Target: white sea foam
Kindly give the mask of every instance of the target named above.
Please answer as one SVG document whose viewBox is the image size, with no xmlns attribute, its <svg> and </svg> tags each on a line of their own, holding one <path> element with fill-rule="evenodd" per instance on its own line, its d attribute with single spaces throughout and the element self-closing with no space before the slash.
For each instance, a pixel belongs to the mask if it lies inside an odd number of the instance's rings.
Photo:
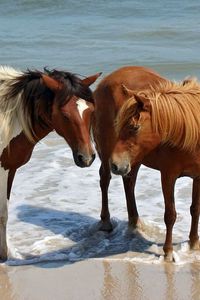
<svg viewBox="0 0 200 300">
<path fill-rule="evenodd" d="M 113 176 L 109 190 L 110 208 L 114 230 L 110 233 L 98 231 L 98 226 L 101 203 L 101 195 L 99 185 L 98 169 L 101 164 L 97 158 L 90 168 L 81 169 L 75 166 L 73 160 L 71 151 L 63 141 L 52 132 L 42 143 L 37 145 L 30 162 L 19 170 L 14 182 L 9 208 L 8 236 L 9 252 L 9 259 L 7 263 L 11 265 L 29 264 L 44 261 L 53 261 L 64 260 L 70 263 L 90 258 L 102 259 L 126 260 L 133 262 L 154 263 L 158 264 L 163 262 L 163 252 L 162 248 L 165 236 L 165 227 L 163 219 L 164 207 L 160 184 L 160 173 L 142 166 L 139 175 L 136 194 L 139 213 L 144 223 L 141 230 L 129 230 L 127 223 L 127 214 L 124 194 L 120 177 Z M 187 179 L 180 179 L 176 188 L 176 200 L 178 216 L 173 235 L 174 241 L 174 257 L 175 263 L 180 264 L 193 261 L 200 261 L 200 252 L 190 251 L 187 242 L 190 223 L 189 209 L 191 196 L 191 181 Z"/>
</svg>

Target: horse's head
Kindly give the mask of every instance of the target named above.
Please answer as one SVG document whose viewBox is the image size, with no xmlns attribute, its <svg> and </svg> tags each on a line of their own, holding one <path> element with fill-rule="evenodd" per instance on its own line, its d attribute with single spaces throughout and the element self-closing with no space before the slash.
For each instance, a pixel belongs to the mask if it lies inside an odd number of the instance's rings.
<svg viewBox="0 0 200 300">
<path fill-rule="evenodd" d="M 90 90 L 89 86 L 94 83 L 101 73 L 88 77 L 82 80 L 76 77 L 69 77 L 69 74 L 65 75 L 62 80 L 56 78 L 57 72 L 54 76 L 44 75 L 42 77 L 44 83 L 55 95 L 51 109 L 51 126 L 59 135 L 63 137 L 72 149 L 74 160 L 77 166 L 82 167 L 89 167 L 95 158 L 95 154 L 91 144 L 90 133 L 90 126 L 91 116 L 94 109 L 94 102 L 91 90 Z M 71 86 L 69 90 L 68 84 Z"/>
<path fill-rule="evenodd" d="M 124 176 L 128 174 L 131 170 L 131 166 L 142 161 L 143 158 L 160 143 L 160 139 L 158 135 L 154 132 L 152 128 L 151 115 L 151 104 L 149 99 L 145 95 L 139 94 L 135 94 L 131 91 L 126 91 L 130 93 L 131 98 L 125 102 L 118 114 L 116 122 L 116 129 L 118 138 L 111 157 L 110 162 L 111 169 L 113 173 Z"/>
</svg>

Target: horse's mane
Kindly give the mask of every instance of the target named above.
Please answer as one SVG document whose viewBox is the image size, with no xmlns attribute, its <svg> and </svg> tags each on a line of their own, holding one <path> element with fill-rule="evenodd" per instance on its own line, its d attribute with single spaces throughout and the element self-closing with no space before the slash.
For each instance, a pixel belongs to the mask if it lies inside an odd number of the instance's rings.
<svg viewBox="0 0 200 300">
<path fill-rule="evenodd" d="M 157 86 L 151 87 L 147 90 L 136 93 L 139 96 L 144 96 L 150 100 L 151 106 L 152 129 L 159 134 L 163 143 L 167 143 L 185 150 L 193 151 L 200 142 L 200 83 L 193 79 L 188 79 L 179 83 L 167 81 L 165 82 L 160 82 Z M 116 128 L 118 132 L 130 123 L 132 119 L 138 112 L 138 106 L 134 96 L 127 101 L 126 101 L 118 115 Z"/>
<path fill-rule="evenodd" d="M 59 93 L 59 97 L 56 97 L 57 105 L 61 106 L 68 102 L 72 95 L 75 95 L 86 100 L 90 100 L 92 97 L 92 93 L 89 87 L 83 84 L 79 77 L 69 72 L 54 70 L 49 70 L 45 68 L 43 72 L 36 70 L 28 70 L 24 72 L 18 71 L 10 67 L 0 67 L 0 125 L 1 123 L 0 135 L 5 141 L 9 141 L 13 133 L 13 131 L 16 126 L 20 126 L 30 141 L 34 142 L 35 138 L 34 127 L 35 122 L 39 123 L 40 126 L 45 126 L 44 122 L 39 115 L 39 110 L 41 105 L 45 106 L 46 111 L 51 109 L 51 105 L 54 98 L 54 93 L 47 88 L 42 82 L 41 78 L 43 73 L 63 83 L 63 88 Z"/>
</svg>

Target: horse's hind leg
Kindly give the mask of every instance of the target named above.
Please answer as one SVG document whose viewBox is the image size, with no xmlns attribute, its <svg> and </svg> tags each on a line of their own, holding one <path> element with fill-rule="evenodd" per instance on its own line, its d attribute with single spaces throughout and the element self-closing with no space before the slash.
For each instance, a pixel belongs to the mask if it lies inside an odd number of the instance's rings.
<svg viewBox="0 0 200 300">
<path fill-rule="evenodd" d="M 6 171 L 2 168 L 0 168 L 0 187 L 1 191 L 0 198 L 0 259 L 2 260 L 6 260 L 7 258 L 7 250 L 6 231 L 7 221 L 8 217 L 7 198 L 7 185 L 8 171 Z"/>
<path fill-rule="evenodd" d="M 200 209 L 200 178 L 195 178 L 193 181 L 192 201 L 191 208 L 190 206 L 191 220 L 191 228 L 189 237 L 190 239 L 190 248 L 195 250 L 200 249 L 198 232 L 198 228 Z"/>
<path fill-rule="evenodd" d="M 129 224 L 130 226 L 137 227 L 139 221 L 139 217 L 136 204 L 135 197 L 135 188 L 136 180 L 138 172 L 140 165 L 138 165 L 133 168 L 132 168 L 130 173 L 127 176 L 123 177 L 123 181 L 126 198 L 127 207 Z"/>
<path fill-rule="evenodd" d="M 109 232 L 110 231 L 113 229 L 112 226 L 110 219 L 110 215 L 108 205 L 108 189 L 111 177 L 110 173 L 110 169 L 108 161 L 104 162 L 102 162 L 99 172 L 100 176 L 100 184 L 102 195 L 102 202 L 101 219 L 100 230 L 107 231 Z"/>
<path fill-rule="evenodd" d="M 175 200 L 174 199 L 174 189 L 176 178 L 175 178 L 169 174 L 163 174 L 162 172 L 161 176 L 162 184 L 162 188 L 164 197 L 165 205 L 165 210 L 164 219 L 166 226 L 166 237 L 165 242 L 163 248 L 165 254 L 165 258 L 168 262 L 173 260 L 173 251 L 172 238 L 172 234 L 173 226 L 176 220 Z"/>
</svg>

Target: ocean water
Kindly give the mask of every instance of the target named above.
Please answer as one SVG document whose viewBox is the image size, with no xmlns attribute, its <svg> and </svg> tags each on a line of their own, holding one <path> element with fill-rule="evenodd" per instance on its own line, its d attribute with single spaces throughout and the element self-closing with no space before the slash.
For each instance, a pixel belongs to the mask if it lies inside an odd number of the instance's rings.
<svg viewBox="0 0 200 300">
<path fill-rule="evenodd" d="M 63 69 L 83 75 L 89 75 L 101 71 L 105 75 L 123 65 L 140 65 L 152 67 L 163 75 L 178 81 L 189 75 L 200 77 L 199 43 L 200 25 L 199 13 L 200 5 L 198 0 L 185 1 L 138 1 L 99 1 L 95 0 L 77 1 L 28 1 L 0 0 L 0 64 L 13 66 L 20 69 L 49 67 Z M 154 263 L 163 262 L 162 244 L 166 233 L 163 218 L 164 209 L 160 183 L 160 173 L 142 166 L 137 183 L 137 203 L 140 215 L 144 223 L 144 228 L 141 232 L 129 230 L 127 226 L 127 215 L 121 177 L 113 176 L 109 190 L 110 208 L 114 230 L 109 234 L 98 231 L 98 225 L 101 203 L 98 172 L 100 162 L 98 157 L 90 168 L 82 169 L 76 167 L 73 161 L 71 151 L 61 138 L 53 133 L 36 146 L 30 162 L 18 170 L 14 183 L 9 208 L 8 238 L 10 250 L 8 264 L 25 264 L 53 260 L 64 260 L 69 263 L 90 258 L 100 259 L 104 258 Z M 176 204 L 178 215 L 174 228 L 175 258 L 177 263 L 200 260 L 200 252 L 189 253 L 187 242 L 190 224 L 191 182 L 190 178 L 178 179 L 176 187 Z"/>
</svg>

